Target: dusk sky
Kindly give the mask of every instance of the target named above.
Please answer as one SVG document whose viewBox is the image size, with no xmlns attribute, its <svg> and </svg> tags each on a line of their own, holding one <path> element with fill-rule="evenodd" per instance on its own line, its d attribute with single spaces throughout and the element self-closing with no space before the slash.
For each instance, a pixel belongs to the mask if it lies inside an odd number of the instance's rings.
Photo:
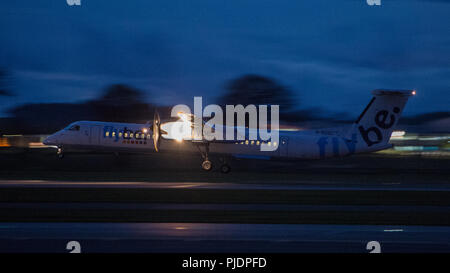
<svg viewBox="0 0 450 273">
<path fill-rule="evenodd" d="M 117 83 L 129 84 L 145 92 L 147 101 L 170 105 L 181 103 L 192 103 L 194 95 L 203 96 L 208 104 L 224 92 L 225 81 L 247 74 L 259 74 L 273 78 L 294 91 L 302 108 L 320 107 L 331 113 L 344 112 L 356 117 L 370 100 L 370 91 L 378 88 L 417 89 L 418 94 L 405 108 L 405 115 L 413 115 L 427 112 L 448 111 L 450 104 L 450 1 L 424 0 L 381 0 L 382 6 L 368 6 L 365 0 L 311 0 L 307 1 L 223 0 L 161 0 L 135 0 L 131 1 L 81 0 L 81 6 L 68 6 L 65 0 L 45 0 L 31 1 L 3 1 L 0 11 L 0 67 L 12 73 L 14 97 L 0 97 L 0 115 L 6 115 L 6 110 L 19 104 L 43 102 L 80 102 L 98 97 L 106 85 Z"/>
</svg>

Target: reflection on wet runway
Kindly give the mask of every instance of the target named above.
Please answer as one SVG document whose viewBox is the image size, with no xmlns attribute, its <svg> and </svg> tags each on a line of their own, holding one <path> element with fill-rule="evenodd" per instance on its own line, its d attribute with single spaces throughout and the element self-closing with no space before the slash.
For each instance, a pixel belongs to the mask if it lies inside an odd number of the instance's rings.
<svg viewBox="0 0 450 273">
<path fill-rule="evenodd" d="M 368 241 L 379 241 L 383 252 L 429 252 L 450 251 L 450 227 L 420 226 L 329 225 L 250 224 L 175 223 L 174 223 L 0 223 L 0 252 L 20 251 L 65 252 L 64 243 L 73 240 L 79 241 L 83 248 L 84 252 L 225 252 L 230 250 L 244 252 L 367 252 L 365 247 Z"/>
<path fill-rule="evenodd" d="M 259 252 L 263 253 L 286 252 L 368 252 L 366 246 L 369 241 L 379 241 L 383 252 L 450 252 L 450 206 L 449 201 L 450 186 L 446 184 L 436 184 L 430 185 L 374 182 L 370 184 L 359 183 L 319 182 L 302 181 L 283 183 L 217 183 L 195 182 L 97 182 L 18 180 L 0 180 L 1 197 L 0 212 L 3 223 L 0 222 L 0 252 L 67 252 L 66 245 L 68 241 L 79 241 L 84 252 L 176 252 L 180 253 L 221 252 Z"/>
</svg>

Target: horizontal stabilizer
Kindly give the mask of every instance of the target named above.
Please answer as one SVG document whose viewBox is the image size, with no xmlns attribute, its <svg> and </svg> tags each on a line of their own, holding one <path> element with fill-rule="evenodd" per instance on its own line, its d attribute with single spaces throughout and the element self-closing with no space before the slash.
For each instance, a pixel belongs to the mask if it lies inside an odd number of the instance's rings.
<svg viewBox="0 0 450 273">
<path fill-rule="evenodd" d="M 416 92 L 415 90 L 394 90 L 376 89 L 378 90 L 373 90 L 372 93 L 375 96 L 413 96 L 417 93 Z"/>
</svg>

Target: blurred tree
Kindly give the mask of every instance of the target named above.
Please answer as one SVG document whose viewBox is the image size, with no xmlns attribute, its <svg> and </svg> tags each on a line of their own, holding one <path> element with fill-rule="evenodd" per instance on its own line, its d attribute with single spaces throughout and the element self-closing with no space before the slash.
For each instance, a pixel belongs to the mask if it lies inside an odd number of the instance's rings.
<svg viewBox="0 0 450 273">
<path fill-rule="evenodd" d="M 153 118 L 153 106 L 148 104 L 144 101 L 142 92 L 132 87 L 121 84 L 115 84 L 107 87 L 99 98 L 94 100 L 80 103 L 50 103 L 28 104 L 17 106 L 9 111 L 14 120 L 9 123 L 8 132 L 19 132 L 24 134 L 51 133 L 63 128 L 72 122 L 82 120 L 144 123 Z M 0 119 L 0 128 L 3 122 Z"/>
<path fill-rule="evenodd" d="M 219 98 L 218 103 L 223 106 L 227 104 L 234 105 L 241 104 L 245 106 L 250 104 L 259 105 L 263 104 L 268 105 L 279 105 L 280 113 L 280 120 L 287 122 L 301 122 L 313 118 L 314 113 L 308 110 L 298 110 L 298 101 L 292 91 L 271 78 L 259 75 L 248 74 L 229 81 L 226 85 L 227 92 Z M 246 117 L 246 124 L 248 124 L 248 117 Z"/>
<path fill-rule="evenodd" d="M 240 104 L 244 105 L 253 104 L 257 105 L 261 104 L 274 105 L 280 105 L 280 113 L 284 113 L 293 111 L 297 103 L 292 92 L 287 87 L 283 86 L 273 79 L 264 76 L 248 74 L 229 81 L 226 85 L 227 92 L 223 96 L 219 98 L 219 104 L 223 105 L 228 104 L 236 105 Z"/>
<path fill-rule="evenodd" d="M 135 104 L 139 104 L 143 102 L 143 97 L 142 92 L 132 87 L 122 84 L 114 84 L 109 86 L 105 89 L 104 94 L 97 101 L 110 105 L 117 105 L 117 106 L 126 104 L 129 105 Z"/>
<path fill-rule="evenodd" d="M 127 122 L 144 122 L 153 118 L 153 107 L 145 102 L 144 99 L 143 93 L 139 90 L 130 86 L 122 84 L 114 84 L 107 87 L 104 91 L 103 95 L 99 98 L 90 102 L 90 103 L 94 108 L 96 113 L 97 119 L 104 121 Z"/>
</svg>

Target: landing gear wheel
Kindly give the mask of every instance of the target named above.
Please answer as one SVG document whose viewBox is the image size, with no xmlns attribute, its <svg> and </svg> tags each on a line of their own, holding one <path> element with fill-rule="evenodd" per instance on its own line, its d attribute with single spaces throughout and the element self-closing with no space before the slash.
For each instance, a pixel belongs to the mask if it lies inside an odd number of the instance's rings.
<svg viewBox="0 0 450 273">
<path fill-rule="evenodd" d="M 59 159 L 63 159 L 64 157 L 64 153 L 62 148 L 58 148 L 57 151 L 57 155 Z"/>
<path fill-rule="evenodd" d="M 203 160 L 202 165 L 202 169 L 206 171 L 210 171 L 213 167 L 212 162 L 210 161 L 208 156 L 209 152 L 209 143 L 200 142 L 198 143 L 194 143 L 197 147 L 201 155 Z M 203 152 L 201 148 L 201 147 L 204 146 L 205 150 Z"/>
<path fill-rule="evenodd" d="M 230 172 L 231 171 L 231 167 L 227 164 L 222 164 L 224 165 L 221 165 L 220 170 L 222 173 L 226 173 L 225 174 Z"/>
<path fill-rule="evenodd" d="M 208 171 L 210 171 L 212 168 L 212 162 L 208 160 L 206 160 L 202 162 L 202 166 L 203 170 Z"/>
</svg>

